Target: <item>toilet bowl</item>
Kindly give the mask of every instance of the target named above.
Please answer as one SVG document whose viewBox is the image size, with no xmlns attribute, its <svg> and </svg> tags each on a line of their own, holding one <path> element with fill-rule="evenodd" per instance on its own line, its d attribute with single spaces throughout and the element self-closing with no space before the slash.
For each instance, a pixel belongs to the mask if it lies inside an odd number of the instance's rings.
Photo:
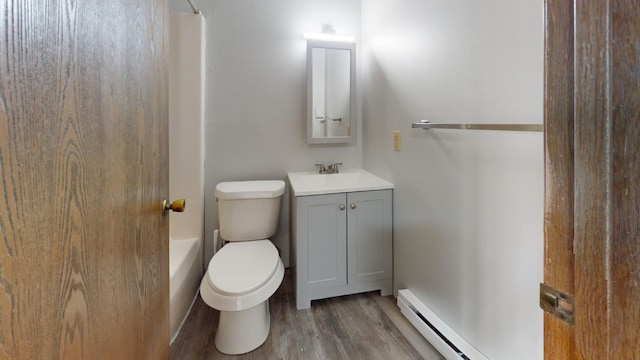
<svg viewBox="0 0 640 360">
<path fill-rule="evenodd" d="M 221 312 L 215 339 L 216 348 L 224 354 L 241 354 L 249 352 L 260 346 L 268 337 L 270 324 L 269 299 L 281 284 L 284 276 L 284 268 L 277 249 L 268 238 L 275 233 L 279 216 L 280 199 L 284 191 L 284 181 L 249 181 L 220 183 L 216 188 L 218 203 L 221 236 L 228 242 L 211 259 L 206 273 L 201 282 L 201 295 L 206 304 Z"/>
<path fill-rule="evenodd" d="M 284 267 L 277 250 L 270 240 L 257 240 L 244 242 L 230 243 L 223 247 L 210 261 L 208 270 L 201 283 L 201 295 L 204 301 L 213 308 L 221 311 L 215 342 L 217 348 L 222 352 L 228 354 L 240 354 L 248 352 L 260 346 L 268 337 L 270 322 L 268 300 L 281 284 L 284 276 Z"/>
</svg>

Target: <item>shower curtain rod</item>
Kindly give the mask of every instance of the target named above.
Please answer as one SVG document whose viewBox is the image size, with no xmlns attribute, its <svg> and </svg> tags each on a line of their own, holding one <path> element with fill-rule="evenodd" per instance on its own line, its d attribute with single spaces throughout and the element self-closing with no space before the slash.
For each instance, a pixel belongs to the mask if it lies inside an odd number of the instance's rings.
<svg viewBox="0 0 640 360">
<path fill-rule="evenodd" d="M 192 1 L 193 0 L 187 0 L 187 1 L 193 10 L 194 14 L 200 14 L 200 10 L 196 7 Z"/>
<path fill-rule="evenodd" d="M 459 124 L 437 123 L 432 123 L 427 120 L 421 120 L 421 123 L 412 123 L 412 128 L 433 129 L 455 129 L 478 130 L 487 130 L 510 131 L 520 131 L 543 132 L 543 124 Z"/>
</svg>

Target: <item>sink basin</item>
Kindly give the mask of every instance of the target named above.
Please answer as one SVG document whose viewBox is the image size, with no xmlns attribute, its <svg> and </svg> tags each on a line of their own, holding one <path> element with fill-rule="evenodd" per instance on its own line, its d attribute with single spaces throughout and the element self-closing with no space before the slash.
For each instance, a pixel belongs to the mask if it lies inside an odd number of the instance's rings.
<svg viewBox="0 0 640 360">
<path fill-rule="evenodd" d="M 337 174 L 319 174 L 315 172 L 293 172 L 288 174 L 289 182 L 294 196 L 318 195 L 323 194 L 374 190 L 393 189 L 393 184 L 370 173 L 361 169 L 351 169 L 349 170 L 344 170 Z"/>
</svg>

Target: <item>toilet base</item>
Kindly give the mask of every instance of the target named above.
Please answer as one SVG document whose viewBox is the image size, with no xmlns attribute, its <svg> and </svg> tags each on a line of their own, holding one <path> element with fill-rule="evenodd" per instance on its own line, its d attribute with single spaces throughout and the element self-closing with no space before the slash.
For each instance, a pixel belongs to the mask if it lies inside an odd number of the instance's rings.
<svg viewBox="0 0 640 360">
<path fill-rule="evenodd" d="M 237 311 L 221 311 L 215 338 L 215 345 L 218 350 L 223 353 L 232 355 L 243 354 L 251 351 L 262 345 L 268 336 L 270 327 L 270 316 L 268 302 L 268 298 L 267 300 L 255 306 L 245 310 Z"/>
</svg>

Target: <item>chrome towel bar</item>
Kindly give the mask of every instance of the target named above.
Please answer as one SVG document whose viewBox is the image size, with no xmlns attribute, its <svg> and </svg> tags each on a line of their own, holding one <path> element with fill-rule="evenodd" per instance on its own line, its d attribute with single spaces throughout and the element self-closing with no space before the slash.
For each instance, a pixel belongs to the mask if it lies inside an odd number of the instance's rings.
<svg viewBox="0 0 640 360">
<path fill-rule="evenodd" d="M 432 123 L 427 120 L 423 120 L 419 123 L 412 123 L 412 128 L 433 129 L 455 129 L 478 130 L 487 130 L 510 131 L 520 131 L 543 132 L 543 124 L 458 124 L 436 123 Z"/>
</svg>

